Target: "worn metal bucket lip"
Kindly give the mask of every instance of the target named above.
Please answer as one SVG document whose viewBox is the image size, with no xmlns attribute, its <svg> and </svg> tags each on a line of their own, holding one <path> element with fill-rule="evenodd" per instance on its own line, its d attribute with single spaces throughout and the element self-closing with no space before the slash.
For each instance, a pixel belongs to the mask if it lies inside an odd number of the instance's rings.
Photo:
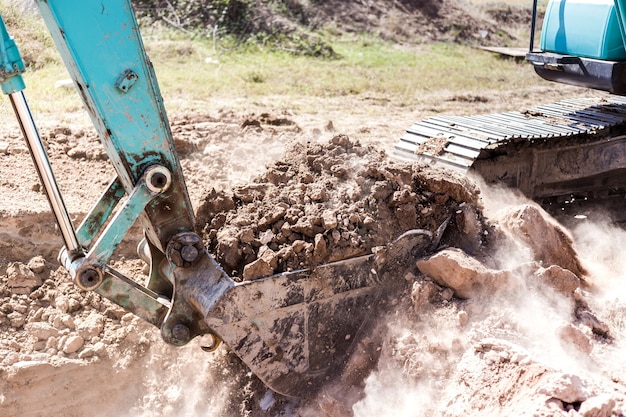
<svg viewBox="0 0 626 417">
<path fill-rule="evenodd" d="M 389 300 L 388 293 L 399 291 L 408 284 L 404 277 L 393 275 L 391 265 L 409 261 L 407 254 L 421 241 L 424 248 L 430 249 L 434 239 L 440 232 L 418 230 L 407 232 L 393 242 L 372 253 L 304 269 L 279 273 L 257 280 L 238 283 L 228 289 L 204 319 L 208 326 L 268 387 L 281 394 L 289 396 L 310 396 L 328 380 L 341 371 L 363 335 L 369 332 Z"/>
</svg>

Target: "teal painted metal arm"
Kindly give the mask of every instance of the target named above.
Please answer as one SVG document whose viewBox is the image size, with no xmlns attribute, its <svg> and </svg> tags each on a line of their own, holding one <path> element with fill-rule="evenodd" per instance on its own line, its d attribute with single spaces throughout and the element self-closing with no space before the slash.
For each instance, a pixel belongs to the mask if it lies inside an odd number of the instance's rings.
<svg viewBox="0 0 626 417">
<path fill-rule="evenodd" d="M 171 186 L 148 204 L 139 218 L 152 245 L 164 252 L 168 241 L 177 233 L 193 230 L 193 213 L 184 181 L 180 164 L 175 153 L 171 131 L 152 65 L 145 52 L 130 1 L 122 0 L 87 1 L 83 0 L 37 1 L 44 20 L 93 122 L 109 157 L 127 194 L 131 193 L 143 174 L 150 166 L 157 165 L 165 167 L 171 175 Z"/>
<path fill-rule="evenodd" d="M 60 255 L 63 264 L 81 288 L 99 293 L 158 327 L 164 340 L 172 345 L 184 345 L 198 335 L 214 335 L 213 349 L 222 340 L 269 387 L 284 395 L 307 396 L 315 394 L 315 388 L 337 375 L 346 362 L 347 355 L 357 349 L 357 336 L 371 333 L 373 311 L 382 309 L 392 297 L 385 296 L 388 289 L 405 286 L 407 282 L 394 272 L 403 261 L 414 265 L 413 250 L 431 246 L 432 233 L 423 231 L 407 232 L 396 242 L 374 254 L 306 270 L 274 275 L 263 279 L 236 284 L 209 254 L 198 236 L 193 233 L 194 217 L 159 90 L 152 66 L 145 53 L 129 0 L 37 0 L 40 10 L 117 173 L 116 177 L 75 232 L 61 198 L 42 144 L 23 97 L 19 54 L 3 25 L 0 34 L 2 38 L 0 81 L 3 91 L 10 96 L 67 246 Z M 124 276 L 106 265 L 114 250 L 136 220 L 141 222 L 147 238 L 144 257 L 151 263 L 150 280 L 145 286 Z"/>
<path fill-rule="evenodd" d="M 145 51 L 130 0 L 105 0 L 97 2 L 80 0 L 38 0 L 40 11 L 106 151 L 117 173 L 117 177 L 87 216 L 76 232 L 79 247 L 83 249 L 83 256 L 76 256 L 70 251 L 62 253 L 61 260 L 79 286 L 87 290 L 93 290 L 110 299 L 159 327 L 177 325 L 172 319 L 171 309 L 178 310 L 187 308 L 181 300 L 174 301 L 174 279 L 161 264 L 170 261 L 166 255 L 168 244 L 174 236 L 192 231 L 194 224 L 193 212 L 153 67 Z M 106 265 L 114 251 L 136 220 L 140 222 L 150 247 L 151 274 L 147 285 L 143 286 L 114 272 Z M 196 329 L 184 342 L 196 335 L 207 331 L 204 326 L 188 325 Z M 183 343 L 172 338 L 168 342 Z"/>
</svg>

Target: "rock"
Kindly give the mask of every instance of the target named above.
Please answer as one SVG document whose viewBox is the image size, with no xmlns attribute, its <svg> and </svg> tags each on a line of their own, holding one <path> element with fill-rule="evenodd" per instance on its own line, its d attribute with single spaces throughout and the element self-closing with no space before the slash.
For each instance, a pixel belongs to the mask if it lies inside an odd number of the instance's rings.
<svg viewBox="0 0 626 417">
<path fill-rule="evenodd" d="M 0 154 L 3 155 L 8 155 L 9 153 L 9 143 L 1 141 L 0 142 Z"/>
<path fill-rule="evenodd" d="M 292 246 L 293 250 L 295 253 L 299 253 L 303 251 L 306 247 L 307 246 L 307 242 L 303 240 L 297 240 L 293 242 Z"/>
<path fill-rule="evenodd" d="M 60 295 L 55 298 L 54 303 L 55 307 L 63 313 L 68 313 L 70 310 L 70 301 L 67 297 L 63 295 Z"/>
<path fill-rule="evenodd" d="M 584 417 L 610 417 L 615 407 L 616 403 L 612 396 L 608 394 L 602 394 L 590 398 L 584 401 L 581 405 L 578 413 Z"/>
<path fill-rule="evenodd" d="M 37 276 L 28 266 L 18 262 L 14 262 L 9 264 L 7 271 L 8 280 L 7 285 L 14 294 L 30 294 L 35 289 L 43 284 L 42 278 Z"/>
<path fill-rule="evenodd" d="M 80 336 L 85 340 L 90 340 L 94 337 L 100 334 L 104 328 L 104 320 L 103 316 L 95 312 L 91 312 L 84 321 L 78 324 L 77 329 Z"/>
<path fill-rule="evenodd" d="M 450 248 L 441 251 L 428 258 L 417 261 L 417 266 L 420 271 L 430 277 L 438 284 L 452 289 L 457 297 L 462 298 L 470 298 L 484 287 L 489 287 L 490 290 L 496 290 L 501 288 L 511 281 L 512 276 L 510 272 L 506 271 L 489 269 L 480 262 L 456 248 Z"/>
<path fill-rule="evenodd" d="M 592 331 L 595 334 L 603 336 L 610 336 L 610 330 L 609 326 L 605 323 L 599 320 L 594 313 L 584 308 L 580 307 L 576 309 L 575 314 L 582 324 L 588 326 Z"/>
<path fill-rule="evenodd" d="M 27 263 L 28 268 L 36 274 L 40 274 L 44 272 L 46 268 L 46 266 L 45 259 L 41 256 L 37 256 L 29 260 L 28 265 Z"/>
<path fill-rule="evenodd" d="M 274 270 L 277 266 L 278 261 L 279 257 L 278 253 L 267 247 L 263 247 L 259 249 L 259 258 L 263 259 Z"/>
<path fill-rule="evenodd" d="M 261 244 L 266 245 L 268 244 L 274 239 L 275 235 L 271 229 L 268 229 L 259 236 L 259 240 Z"/>
<path fill-rule="evenodd" d="M 99 356 L 104 357 L 108 356 L 107 355 L 106 345 L 102 342 L 98 342 L 94 344 L 92 348 L 95 353 Z"/>
<path fill-rule="evenodd" d="M 288 207 L 286 204 L 282 203 L 281 205 L 277 205 L 273 211 L 265 215 L 259 220 L 258 227 L 263 228 L 269 227 L 276 222 L 284 217 L 287 211 Z"/>
<path fill-rule="evenodd" d="M 30 334 L 34 336 L 39 340 L 46 340 L 51 337 L 58 337 L 59 331 L 53 327 L 46 323 L 42 322 L 34 322 L 28 323 L 25 326 L 26 331 Z"/>
<path fill-rule="evenodd" d="M 429 181 L 422 184 L 422 186 L 429 191 L 437 194 L 441 194 L 449 196 L 456 201 L 460 203 L 464 202 L 479 207 L 483 207 L 480 203 L 480 190 L 475 182 L 468 177 L 452 170 L 430 167 L 420 167 L 415 170 L 418 173 L 424 170 L 428 170 Z"/>
<path fill-rule="evenodd" d="M 219 258 L 221 259 L 228 268 L 233 269 L 235 268 L 241 258 L 241 253 L 239 245 L 239 240 L 233 236 L 222 238 L 219 244 L 217 250 Z"/>
<path fill-rule="evenodd" d="M 334 210 L 332 211 L 325 211 L 322 215 L 322 224 L 325 230 L 329 230 L 337 228 L 338 224 L 337 218 L 337 214 Z"/>
<path fill-rule="evenodd" d="M 86 359 L 96 355 L 95 350 L 94 352 L 93 348 L 84 348 L 78 355 L 79 359 Z"/>
<path fill-rule="evenodd" d="M 517 242 L 521 242 L 530 248 L 536 261 L 548 266 L 557 265 L 572 272 L 579 277 L 584 277 L 587 272 L 583 267 L 574 248 L 571 236 L 559 224 L 540 208 L 530 204 L 526 204 L 508 210 L 501 214 L 498 222 L 502 231 Z"/>
<path fill-rule="evenodd" d="M 568 323 L 558 329 L 558 335 L 561 339 L 561 343 L 566 347 L 574 347 L 579 351 L 585 354 L 590 354 L 593 348 L 591 342 L 587 336 L 579 329 L 571 324 Z"/>
<path fill-rule="evenodd" d="M 266 246 L 262 246 L 259 250 L 259 255 L 258 259 L 246 265 L 243 269 L 243 279 L 248 280 L 253 280 L 273 274 L 278 264 L 279 254 Z"/>
<path fill-rule="evenodd" d="M 254 280 L 263 277 L 271 275 L 274 271 L 274 270 L 266 259 L 260 258 L 244 266 L 243 275 L 244 280 Z"/>
<path fill-rule="evenodd" d="M 316 234 L 314 241 L 314 257 L 317 262 L 321 261 L 324 258 L 328 255 L 328 251 L 327 242 L 325 238 L 322 234 Z"/>
<path fill-rule="evenodd" d="M 18 328 L 24 325 L 26 321 L 26 316 L 23 314 L 16 311 L 13 312 L 7 315 L 7 317 L 12 327 L 17 328 Z"/>
<path fill-rule="evenodd" d="M 63 348 L 63 352 L 68 353 L 73 353 L 77 351 L 82 347 L 84 343 L 84 339 L 81 336 L 77 335 L 72 335 L 74 336 L 69 336 L 65 341 Z"/>
<path fill-rule="evenodd" d="M 566 403 L 583 402 L 590 398 L 592 394 L 585 384 L 578 376 L 572 374 L 562 373 L 561 374 L 551 375 L 546 384 L 538 389 L 537 393 L 540 394 L 545 395 L 551 398 L 556 398 Z"/>
<path fill-rule="evenodd" d="M 574 273 L 557 265 L 552 265 L 547 268 L 540 268 L 534 272 L 533 277 L 537 281 L 545 284 L 553 288 L 563 295 L 571 295 L 580 285 L 581 281 Z"/>
<path fill-rule="evenodd" d="M 436 295 L 439 293 L 440 289 L 437 285 L 430 281 L 415 281 L 412 286 L 411 295 L 412 304 L 415 311 L 420 311 L 424 307 L 428 305 L 434 301 Z"/>
<path fill-rule="evenodd" d="M 457 313 L 457 318 L 460 326 L 465 326 L 469 321 L 469 316 L 467 312 L 463 310 L 462 310 Z"/>
<path fill-rule="evenodd" d="M 459 232 L 456 238 L 457 242 L 456 246 L 471 254 L 476 253 L 480 248 L 482 241 L 482 236 L 483 226 L 480 220 L 479 214 L 474 206 L 463 203 L 455 213 L 455 220 Z"/>
<path fill-rule="evenodd" d="M 446 288 L 441 291 L 441 298 L 446 301 L 451 301 L 455 293 L 453 292 L 455 291 L 450 288 Z"/>
</svg>

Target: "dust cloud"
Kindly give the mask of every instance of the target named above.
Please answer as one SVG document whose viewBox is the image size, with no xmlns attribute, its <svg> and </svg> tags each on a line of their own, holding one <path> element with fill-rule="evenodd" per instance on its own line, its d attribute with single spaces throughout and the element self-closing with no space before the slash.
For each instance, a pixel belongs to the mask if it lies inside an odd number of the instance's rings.
<svg viewBox="0 0 626 417">
<path fill-rule="evenodd" d="M 626 260 L 622 253 L 626 239 L 626 232 L 605 216 L 594 221 L 582 220 L 570 230 L 574 247 L 587 274 L 583 283 L 572 296 L 539 284 L 524 273 L 533 261 L 531 252 L 523 239 L 498 248 L 494 262 L 500 268 L 517 268 L 518 277 L 507 288 L 463 301 L 454 299 L 437 305 L 430 305 L 403 321 L 390 323 L 390 332 L 402 333 L 385 347 L 388 354 L 382 355 L 377 369 L 365 381 L 364 397 L 353 406 L 354 416 L 455 416 L 550 415 L 623 416 L 624 382 L 622 371 L 626 363 L 624 305 L 626 286 L 624 279 Z M 494 220 L 512 207 L 533 203 L 514 191 L 481 185 L 485 216 Z M 582 314 L 581 309 L 591 313 L 591 318 Z"/>
</svg>

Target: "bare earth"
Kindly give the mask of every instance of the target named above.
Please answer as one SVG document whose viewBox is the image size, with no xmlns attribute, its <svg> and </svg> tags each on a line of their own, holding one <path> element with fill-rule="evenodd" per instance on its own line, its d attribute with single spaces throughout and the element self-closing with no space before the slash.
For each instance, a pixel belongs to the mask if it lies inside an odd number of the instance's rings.
<svg viewBox="0 0 626 417">
<path fill-rule="evenodd" d="M 557 238 L 553 248 L 541 246 L 547 227 L 540 213 L 526 206 L 521 198 L 483 188 L 479 196 L 471 183 L 455 183 L 432 191 L 437 172 L 422 172 L 424 187 L 414 184 L 415 168 L 391 161 L 384 155 L 413 120 L 430 115 L 421 102 L 415 109 L 393 108 L 357 98 L 337 98 L 320 105 L 320 114 L 303 114 L 283 108 L 266 107 L 241 110 L 227 101 L 219 108 L 170 117 L 195 208 L 219 193 L 243 198 L 269 179 L 278 183 L 313 172 L 308 189 L 285 187 L 293 206 L 314 202 L 321 211 L 312 217 L 327 219 L 318 229 L 292 226 L 292 238 L 284 237 L 286 217 L 278 217 L 263 230 L 252 227 L 252 255 L 247 259 L 229 256 L 227 246 L 218 244 L 245 211 L 231 212 L 231 206 L 208 210 L 205 202 L 199 213 L 199 228 L 215 239 L 209 248 L 238 275 L 244 275 L 243 266 L 268 249 L 284 256 L 296 241 L 311 242 L 310 254 L 279 258 L 276 266 L 313 259 L 317 234 L 324 236 L 327 258 L 357 255 L 398 235 L 402 229 L 437 227 L 443 216 L 460 212 L 477 224 L 463 227 L 457 213 L 439 257 L 420 256 L 422 264 L 400 272 L 410 283 L 396 311 L 379 312 L 386 320 L 384 342 L 379 348 L 377 362 L 365 361 L 366 379 L 324 389 L 317 399 L 299 402 L 270 393 L 223 347 L 215 354 L 204 353 L 195 345 L 177 349 L 164 345 L 155 329 L 96 296 L 78 291 L 55 260 L 60 243 L 23 142 L 15 125 L 4 130 L 0 170 L 2 202 L 0 261 L 2 307 L 0 311 L 2 372 L 0 415 L 301 415 L 305 416 L 384 415 L 621 415 L 625 388 L 622 380 L 623 306 L 621 300 L 619 242 L 625 235 L 606 224 L 584 225 L 574 232 L 573 247 Z M 71 213 L 79 219 L 91 205 L 113 174 L 90 127 L 77 114 L 75 125 L 57 126 L 52 119 L 41 122 L 41 130 Z M 502 111 L 583 94 L 582 90 L 539 83 L 532 92 L 514 103 L 506 92 L 481 104 L 447 101 L 444 96 L 424 98 L 430 108 L 439 104 L 450 114 Z M 145 267 L 136 258 L 132 239 L 116 257 L 115 266 L 140 280 Z M 276 163 L 293 146 L 301 147 L 296 154 L 317 154 L 322 165 L 317 172 L 293 156 Z M 349 204 L 338 204 L 343 186 L 354 186 L 354 176 L 361 176 L 359 193 L 350 196 Z M 219 234 L 210 234 L 212 218 L 220 210 L 228 215 L 225 224 L 212 225 Z M 322 195 L 314 188 L 330 178 L 340 179 Z M 384 202 L 386 209 L 363 208 L 363 199 Z M 276 193 L 262 193 L 272 206 L 281 198 Z M 359 234 L 365 221 L 375 242 Z M 323 210 L 332 201 L 334 224 Z M 245 230 L 238 228 L 234 235 L 242 243 Z M 387 227 L 394 218 L 402 222 L 394 228 Z M 290 172 L 283 180 L 275 171 Z M 246 186 L 256 176 L 255 187 Z"/>
</svg>

